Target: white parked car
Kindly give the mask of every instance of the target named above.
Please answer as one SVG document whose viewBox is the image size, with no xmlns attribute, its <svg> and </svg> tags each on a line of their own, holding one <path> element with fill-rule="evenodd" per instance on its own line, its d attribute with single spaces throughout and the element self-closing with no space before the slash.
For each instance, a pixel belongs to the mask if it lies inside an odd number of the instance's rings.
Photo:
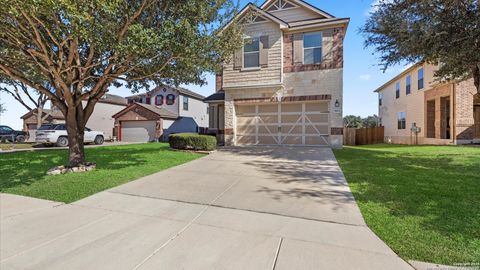
<svg viewBox="0 0 480 270">
<path fill-rule="evenodd" d="M 36 142 L 46 144 L 54 144 L 58 146 L 63 147 L 68 146 L 68 139 L 67 132 L 65 124 L 47 124 L 41 126 L 36 132 Z M 84 143 L 94 143 L 98 145 L 103 144 L 104 140 L 104 136 L 103 132 L 97 131 L 93 131 L 85 127 L 84 138 Z"/>
</svg>

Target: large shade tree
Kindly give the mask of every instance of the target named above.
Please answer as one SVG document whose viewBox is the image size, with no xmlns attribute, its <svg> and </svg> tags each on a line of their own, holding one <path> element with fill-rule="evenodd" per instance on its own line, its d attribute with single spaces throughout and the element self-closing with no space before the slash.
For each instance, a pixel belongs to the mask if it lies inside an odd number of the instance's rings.
<svg viewBox="0 0 480 270">
<path fill-rule="evenodd" d="M 204 73 L 216 71 L 223 60 L 231 56 L 241 39 L 240 27 L 231 26 L 220 35 L 215 34 L 235 13 L 237 5 L 230 0 L 81 0 L 4 0 L 0 6 L 0 76 L 23 84 L 47 96 L 51 101 L 65 115 L 69 144 L 69 166 L 77 166 L 85 163 L 83 140 L 85 125 L 91 114 L 97 101 L 108 91 L 109 87 L 123 85 L 135 91 L 156 84 L 204 83 Z"/>
<path fill-rule="evenodd" d="M 361 29 L 365 36 L 365 46 L 373 46 L 380 57 L 384 70 L 393 65 L 406 62 L 416 62 L 441 63 L 439 69 L 436 73 L 437 78 L 441 80 L 462 79 L 473 77 L 478 93 L 480 92 L 480 0 L 381 0 L 374 6 L 366 23 Z"/>
</svg>

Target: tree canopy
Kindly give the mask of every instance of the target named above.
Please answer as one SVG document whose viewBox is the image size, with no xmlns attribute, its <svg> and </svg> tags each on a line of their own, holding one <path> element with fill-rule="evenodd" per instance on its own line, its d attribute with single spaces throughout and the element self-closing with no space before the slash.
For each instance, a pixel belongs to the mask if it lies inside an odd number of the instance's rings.
<svg viewBox="0 0 480 270">
<path fill-rule="evenodd" d="M 70 158 L 70 165 L 83 163 L 83 136 L 85 124 L 93 111 L 96 102 L 107 92 L 109 87 L 122 85 L 135 91 L 157 84 L 205 83 L 204 73 L 217 71 L 222 61 L 231 56 L 241 39 L 241 31 L 234 25 L 217 35 L 218 30 L 236 13 L 237 7 L 232 0 L 109 0 L 4 0 L 0 6 L 0 79 L 8 80 L 23 84 L 45 95 L 65 116 L 69 136 Z"/>
<path fill-rule="evenodd" d="M 439 69 L 436 75 L 439 80 L 464 79 L 473 76 L 475 85 L 480 94 L 480 21 L 479 0 L 380 0 L 371 13 L 366 23 L 361 29 L 365 37 L 365 45 L 374 47 L 376 53 L 380 54 L 380 60 L 384 70 L 393 65 L 406 62 L 417 62 L 440 63 Z"/>
</svg>

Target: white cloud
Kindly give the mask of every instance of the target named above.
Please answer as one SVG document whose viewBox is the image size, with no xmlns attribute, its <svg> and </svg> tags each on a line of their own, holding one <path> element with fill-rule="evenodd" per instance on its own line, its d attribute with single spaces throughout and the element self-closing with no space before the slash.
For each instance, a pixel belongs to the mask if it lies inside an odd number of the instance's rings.
<svg viewBox="0 0 480 270">
<path fill-rule="evenodd" d="M 360 75 L 359 77 L 361 80 L 368 81 L 370 80 L 372 76 L 370 75 L 372 74 L 362 74 L 364 75 Z"/>
</svg>

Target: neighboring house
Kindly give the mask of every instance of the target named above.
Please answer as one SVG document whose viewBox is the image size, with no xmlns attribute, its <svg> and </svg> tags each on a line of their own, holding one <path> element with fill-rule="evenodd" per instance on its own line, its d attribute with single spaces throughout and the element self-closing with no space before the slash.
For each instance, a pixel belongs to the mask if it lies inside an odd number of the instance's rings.
<svg viewBox="0 0 480 270">
<path fill-rule="evenodd" d="M 379 115 L 381 123 L 385 128 L 385 142 L 400 144 L 466 144 L 480 141 L 480 96 L 477 92 L 472 79 L 462 81 L 442 82 L 435 80 L 434 74 L 436 66 L 429 64 L 415 64 L 374 91 L 379 94 Z M 419 127 L 421 131 L 416 134 L 412 130 L 412 125 Z"/>
<path fill-rule="evenodd" d="M 102 131 L 105 135 L 105 140 L 111 140 L 115 137 L 114 126 L 114 120 L 111 116 L 127 106 L 127 100 L 120 96 L 110 94 L 106 94 L 97 103 L 92 114 L 87 122 L 86 127 L 96 131 Z M 29 132 L 29 137 L 28 141 L 35 141 L 35 133 L 37 126 L 36 115 L 34 114 L 35 110 L 33 110 L 22 116 L 24 130 Z M 50 109 L 44 109 L 43 115 L 44 119 L 43 123 L 46 124 L 53 123 L 51 124 L 64 123 L 65 119 L 61 111 L 57 107 L 53 107 Z M 84 106 L 86 105 L 86 101 L 84 101 Z"/>
<path fill-rule="evenodd" d="M 160 86 L 146 93 L 127 97 L 129 106 L 123 110 L 113 115 L 118 131 L 118 139 L 122 141 L 135 142 L 142 142 L 162 140 L 166 140 L 169 134 L 185 132 L 197 132 L 201 127 L 205 128 L 208 126 L 207 105 L 202 101 L 205 97 L 189 90 L 180 87 L 174 88 L 166 86 Z"/>
<path fill-rule="evenodd" d="M 301 0 L 268 0 L 259 7 L 249 3 L 226 27 L 233 23 L 245 23 L 244 46 L 235 53 L 232 61 L 224 63 L 222 72 L 216 75 L 216 93 L 206 98 L 205 102 L 209 104 L 209 132 L 214 134 L 228 145 L 327 145 L 337 148 L 342 147 L 343 135 L 342 106 L 343 100 L 343 46 L 344 36 L 349 22 L 349 18 L 337 18 Z"/>
</svg>

